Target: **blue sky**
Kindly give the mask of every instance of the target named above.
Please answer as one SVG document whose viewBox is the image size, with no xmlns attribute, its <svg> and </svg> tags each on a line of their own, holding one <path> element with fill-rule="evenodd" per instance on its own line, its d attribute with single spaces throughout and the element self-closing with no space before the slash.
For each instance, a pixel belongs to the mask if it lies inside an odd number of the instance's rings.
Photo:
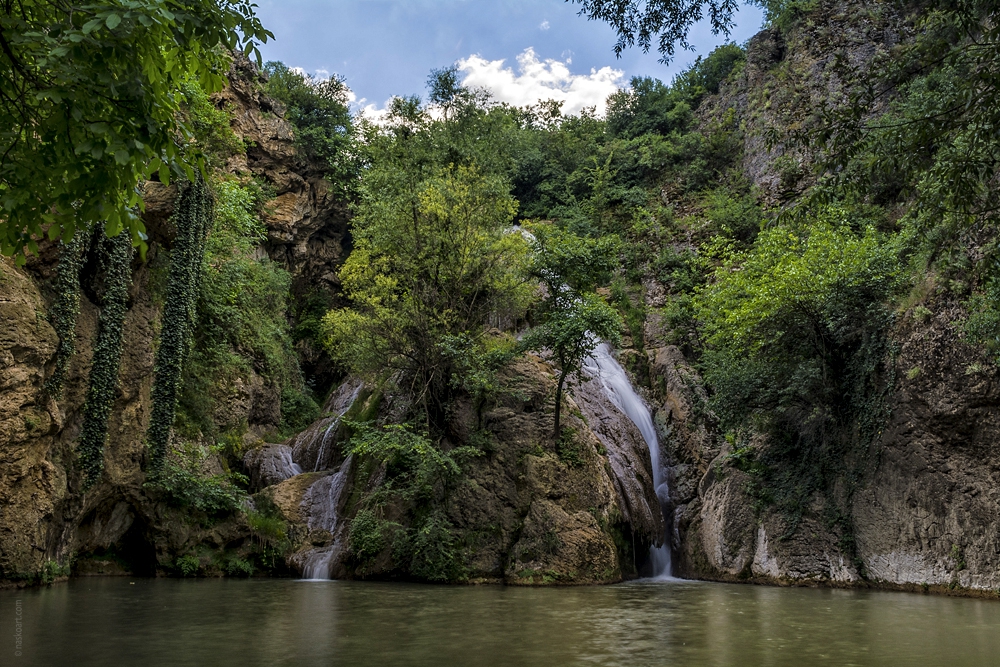
<svg viewBox="0 0 1000 667">
<path fill-rule="evenodd" d="M 342 74 L 362 105 L 381 107 L 393 95 L 424 94 L 429 70 L 458 63 L 469 83 L 493 89 L 497 97 L 516 104 L 549 97 L 565 100 L 567 111 L 602 102 L 608 91 L 626 84 L 632 76 L 652 76 L 668 82 L 700 54 L 704 55 L 726 38 L 712 35 L 707 25 L 696 26 L 690 41 L 699 48 L 696 52 L 680 52 L 669 66 L 658 63 L 658 54 L 632 49 L 616 60 L 613 49 L 616 34 L 605 24 L 578 15 L 578 6 L 561 0 L 258 0 L 258 15 L 276 38 L 261 49 L 265 60 L 279 60 L 305 71 Z M 743 42 L 759 30 L 763 16 L 757 7 L 742 7 L 732 41 Z"/>
</svg>

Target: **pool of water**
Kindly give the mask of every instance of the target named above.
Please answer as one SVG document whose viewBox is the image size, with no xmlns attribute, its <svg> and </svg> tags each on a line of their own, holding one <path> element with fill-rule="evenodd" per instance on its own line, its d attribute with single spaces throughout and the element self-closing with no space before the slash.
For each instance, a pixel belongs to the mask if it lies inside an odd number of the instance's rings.
<svg viewBox="0 0 1000 667">
<path fill-rule="evenodd" d="M 258 580 L 199 580 L 88 578 L 41 589 L 0 591 L 0 665 L 115 666 L 396 665 L 521 665 L 808 666 L 972 666 L 1000 664 L 1000 602 L 881 592 L 774 588 L 689 582 L 637 582 L 613 586 L 536 589 L 504 587 L 466 587 L 332 581 Z M 15 655 L 15 624 L 20 621 L 20 656 Z"/>
</svg>

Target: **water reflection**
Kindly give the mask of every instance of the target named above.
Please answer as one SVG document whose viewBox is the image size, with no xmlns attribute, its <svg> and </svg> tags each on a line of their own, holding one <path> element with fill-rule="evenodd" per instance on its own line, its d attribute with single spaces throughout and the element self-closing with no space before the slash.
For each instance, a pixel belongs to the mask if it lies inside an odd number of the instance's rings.
<svg viewBox="0 0 1000 667">
<path fill-rule="evenodd" d="M 0 591 L 2 635 L 12 637 L 15 600 L 22 600 L 23 657 L 13 659 L 13 646 L 1 648 L 3 665 L 210 665 L 214 666 L 293 665 L 563 665 L 794 666 L 811 665 L 974 666 L 1000 663 L 1000 602 L 859 591 L 786 589 L 694 583 L 635 583 L 617 586 L 544 589 L 489 587 L 439 587 L 397 584 L 276 580 L 130 580 L 109 578 L 80 580 L 38 591 Z"/>
</svg>

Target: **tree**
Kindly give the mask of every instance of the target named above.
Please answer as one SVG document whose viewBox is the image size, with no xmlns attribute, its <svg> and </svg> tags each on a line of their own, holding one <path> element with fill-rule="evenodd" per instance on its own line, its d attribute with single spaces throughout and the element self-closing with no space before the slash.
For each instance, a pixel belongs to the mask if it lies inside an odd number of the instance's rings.
<svg viewBox="0 0 1000 667">
<path fill-rule="evenodd" d="M 318 80 L 290 69 L 281 62 L 267 62 L 264 69 L 268 76 L 268 81 L 265 89 L 268 95 L 284 103 L 288 107 L 285 116 L 295 127 L 297 143 L 306 157 L 324 164 L 329 179 L 338 185 L 349 186 L 357 178 L 358 166 L 351 148 L 354 128 L 349 108 L 348 96 L 350 92 L 342 78 L 334 76 L 324 80 Z"/>
<path fill-rule="evenodd" d="M 1000 222 L 1000 190 L 995 186 L 1000 172 L 1000 104 L 1000 28 L 996 3 L 988 0 L 934 0 L 925 4 L 914 21 L 915 38 L 901 43 L 868 64 L 854 64 L 839 58 L 836 71 L 848 85 L 846 98 L 829 101 L 820 109 L 819 122 L 801 131 L 797 138 L 818 148 L 827 185 L 819 193 L 819 199 L 834 200 L 847 188 L 880 204 L 911 200 L 910 222 L 940 250 L 971 229 L 986 229 Z"/>
<path fill-rule="evenodd" d="M 708 347 L 703 360 L 707 382 L 716 390 L 715 407 L 726 427 L 735 428 L 750 421 L 787 436 L 808 440 L 848 422 L 872 396 L 873 372 L 883 363 L 887 345 L 885 333 L 892 319 L 886 304 L 899 286 L 899 261 L 894 248 L 862 217 L 844 208 L 826 208 L 801 229 L 777 227 L 761 232 L 752 248 L 734 254 L 717 268 L 713 280 L 699 291 L 695 304 Z"/>
<path fill-rule="evenodd" d="M 448 166 L 424 176 L 416 166 L 387 162 L 371 169 L 362 188 L 363 198 L 354 221 L 354 249 L 340 272 L 343 288 L 354 307 L 331 311 L 325 318 L 330 353 L 357 374 L 383 378 L 397 374 L 397 382 L 424 409 L 429 431 L 443 415 L 455 361 L 449 353 L 458 335 L 476 346 L 484 337 L 486 324 L 498 318 L 516 318 L 531 298 L 523 268 L 526 245 L 521 235 L 508 233 L 517 207 L 505 179 L 480 173 L 474 166 Z"/>
<path fill-rule="evenodd" d="M 193 79 L 209 94 L 222 88 L 232 49 L 258 55 L 256 44 L 272 36 L 255 17 L 251 0 L 95 0 L 78 5 L 60 0 L 25 0 L 0 3 L 0 252 L 22 258 L 25 250 L 33 251 L 43 234 L 69 242 L 78 224 L 103 224 L 109 236 L 128 228 L 133 242 L 143 247 L 144 228 L 134 209 L 142 206 L 137 185 L 157 172 L 164 183 L 175 173 L 194 180 L 194 169 L 203 164 L 196 151 L 184 150 L 193 133 L 179 112 L 184 99 L 182 84 Z"/>
<path fill-rule="evenodd" d="M 562 397 L 566 378 L 581 371 L 583 361 L 603 340 L 615 345 L 620 342 L 622 323 L 619 314 L 593 289 L 607 281 L 616 262 L 618 241 L 616 237 L 588 238 L 576 236 L 557 227 L 535 225 L 532 244 L 534 251 L 532 274 L 544 283 L 547 295 L 542 313 L 542 323 L 529 332 L 523 342 L 525 349 L 548 351 L 560 367 L 555 398 L 554 435 L 557 440 L 561 434 L 560 418 Z"/>
<path fill-rule="evenodd" d="M 615 52 L 619 57 L 624 50 L 637 44 L 647 53 L 655 38 L 662 63 L 670 62 L 678 45 L 687 51 L 692 48 L 687 39 L 691 26 L 703 19 L 707 12 L 714 35 L 721 32 L 727 35 L 734 24 L 733 17 L 740 4 L 735 0 L 572 0 L 582 6 L 581 13 L 593 20 L 601 20 L 610 24 L 618 34 L 618 40 L 614 47 Z"/>
</svg>

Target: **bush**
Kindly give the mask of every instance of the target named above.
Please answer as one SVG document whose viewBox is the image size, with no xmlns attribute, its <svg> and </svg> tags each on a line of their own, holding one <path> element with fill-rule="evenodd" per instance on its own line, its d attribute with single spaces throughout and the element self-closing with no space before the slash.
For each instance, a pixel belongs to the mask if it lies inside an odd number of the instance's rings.
<svg viewBox="0 0 1000 667">
<path fill-rule="evenodd" d="M 177 570 L 183 577 L 196 576 L 198 573 L 201 567 L 199 559 L 193 555 L 185 555 L 176 559 L 175 566 Z"/>
<path fill-rule="evenodd" d="M 41 569 L 38 575 L 39 582 L 45 585 L 49 585 L 57 579 L 61 577 L 69 576 L 70 572 L 70 565 L 61 565 L 57 562 L 52 560 L 46 560 Z"/>
<path fill-rule="evenodd" d="M 230 559 L 226 565 L 226 572 L 229 577 L 249 577 L 253 575 L 254 569 L 253 565 L 249 561 L 236 557 Z"/>
<path fill-rule="evenodd" d="M 418 527 L 411 531 L 409 542 L 405 548 L 410 554 L 410 573 L 416 576 L 434 582 L 444 582 L 460 580 L 466 576 L 457 539 L 452 525 L 442 510 L 436 509 L 429 513 Z"/>
<path fill-rule="evenodd" d="M 281 394 L 281 419 L 283 428 L 292 432 L 297 432 L 306 428 L 320 417 L 320 407 L 308 394 L 293 387 L 285 387 Z"/>
<path fill-rule="evenodd" d="M 777 502 L 795 514 L 800 513 L 809 495 L 817 490 L 829 491 L 847 472 L 843 456 L 849 447 L 866 447 L 877 434 L 885 418 L 884 397 L 892 381 L 887 332 L 892 316 L 887 303 L 900 284 L 898 260 L 894 251 L 875 230 L 846 210 L 828 209 L 798 229 L 779 227 L 762 232 L 751 249 L 731 255 L 697 296 L 696 309 L 706 335 L 707 348 L 702 360 L 705 379 L 713 391 L 712 404 L 726 430 L 738 432 L 749 427 L 768 434 L 768 444 L 755 461 L 743 456 L 763 476 L 757 497 L 764 502 Z M 864 457 L 853 458 L 858 465 Z"/>
<path fill-rule="evenodd" d="M 159 473 L 151 477 L 145 486 L 164 493 L 168 502 L 174 507 L 192 509 L 212 517 L 233 513 L 242 509 L 247 499 L 247 494 L 241 487 L 248 483 L 247 477 L 238 473 L 204 474 L 203 465 L 210 453 L 206 448 L 196 445 L 187 445 L 175 451 L 175 457 L 168 457 Z"/>
<path fill-rule="evenodd" d="M 349 540 L 350 548 L 357 560 L 363 564 L 368 563 L 380 553 L 386 546 L 386 538 L 385 534 L 386 522 L 382 521 L 374 510 L 365 508 L 359 511 L 351 523 Z"/>
</svg>

